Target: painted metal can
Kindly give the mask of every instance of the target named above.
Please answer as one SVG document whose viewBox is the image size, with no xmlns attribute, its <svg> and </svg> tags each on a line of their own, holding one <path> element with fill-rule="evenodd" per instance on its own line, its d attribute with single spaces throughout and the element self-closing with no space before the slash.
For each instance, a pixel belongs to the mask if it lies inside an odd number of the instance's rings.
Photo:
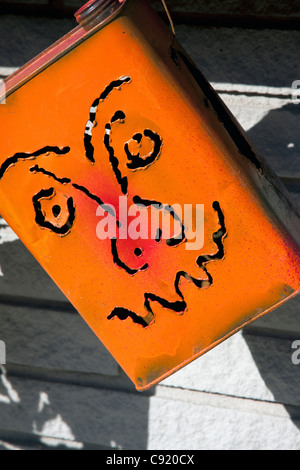
<svg viewBox="0 0 300 470">
<path fill-rule="evenodd" d="M 0 147 L 0 213 L 78 311 L 128 375 L 139 391 L 150 387 L 215 346 L 243 327 L 299 293 L 300 265 L 299 247 L 300 217 L 279 181 L 253 149 L 237 122 L 146 0 L 102 0 L 90 2 L 77 13 L 78 27 L 5 81 L 6 100 L 0 107 L 1 142 Z"/>
</svg>

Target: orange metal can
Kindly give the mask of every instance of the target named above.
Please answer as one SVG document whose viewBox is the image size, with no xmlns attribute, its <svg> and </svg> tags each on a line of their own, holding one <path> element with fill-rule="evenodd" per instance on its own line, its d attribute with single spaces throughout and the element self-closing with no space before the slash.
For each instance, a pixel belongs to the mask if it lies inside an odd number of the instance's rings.
<svg viewBox="0 0 300 470">
<path fill-rule="evenodd" d="M 300 220 L 299 215 L 273 174 L 256 154 L 240 127 L 146 0 L 109 0 L 88 3 L 77 15 L 79 26 L 5 81 L 6 101 L 0 108 L 1 141 L 0 148 L 0 212 L 8 223 L 64 293 L 135 384 L 138 390 L 146 389 L 207 351 L 249 323 L 298 293 L 300 276 L 299 247 Z"/>
</svg>

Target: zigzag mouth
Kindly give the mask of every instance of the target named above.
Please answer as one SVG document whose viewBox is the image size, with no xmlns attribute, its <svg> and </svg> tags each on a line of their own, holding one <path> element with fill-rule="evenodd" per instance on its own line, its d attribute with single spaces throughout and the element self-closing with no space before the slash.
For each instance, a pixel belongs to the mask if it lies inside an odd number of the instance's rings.
<svg viewBox="0 0 300 470">
<path fill-rule="evenodd" d="M 144 307 L 147 312 L 147 316 L 141 316 L 130 310 L 122 307 L 116 307 L 110 314 L 107 318 L 110 320 L 116 317 L 120 320 L 124 321 L 131 317 L 133 322 L 146 328 L 154 322 L 155 317 L 154 313 L 152 309 L 152 302 L 157 303 L 163 307 L 163 308 L 171 310 L 178 314 L 183 314 L 187 307 L 187 305 L 184 299 L 173 302 L 171 302 L 163 298 L 151 293 L 145 293 L 144 296 L 145 298 Z"/>
<path fill-rule="evenodd" d="M 124 322 L 128 317 L 132 319 L 134 323 L 141 325 L 145 329 L 154 322 L 155 316 L 152 307 L 152 303 L 157 303 L 164 308 L 174 311 L 177 314 L 182 314 L 186 311 L 187 307 L 183 294 L 180 289 L 180 282 L 182 278 L 194 284 L 197 288 L 201 289 L 210 287 L 213 283 L 213 278 L 206 268 L 206 264 L 210 262 L 223 259 L 225 255 L 224 245 L 223 241 L 227 234 L 224 215 L 219 204 L 216 200 L 211 207 L 218 213 L 219 224 L 220 226 L 219 230 L 212 234 L 212 238 L 218 249 L 216 253 L 208 255 L 199 255 L 196 261 L 199 267 L 206 275 L 206 279 L 199 279 L 191 276 L 185 271 L 181 271 L 177 272 L 174 283 L 175 290 L 179 298 L 177 301 L 169 301 L 153 293 L 144 293 L 144 307 L 147 312 L 147 315 L 143 317 L 128 309 L 116 307 L 107 318 L 110 319 L 117 317 Z"/>
</svg>

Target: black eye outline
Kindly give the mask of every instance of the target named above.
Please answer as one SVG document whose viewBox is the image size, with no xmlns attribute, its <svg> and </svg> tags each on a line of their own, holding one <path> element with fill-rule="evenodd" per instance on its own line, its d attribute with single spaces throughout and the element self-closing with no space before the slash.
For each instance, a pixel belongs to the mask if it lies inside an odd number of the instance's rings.
<svg viewBox="0 0 300 470">
<path fill-rule="evenodd" d="M 42 210 L 41 199 L 50 198 L 55 195 L 55 191 L 53 187 L 48 189 L 43 189 L 32 198 L 33 204 L 35 211 L 36 215 L 35 220 L 40 227 L 48 229 L 57 234 L 62 235 L 67 235 L 70 231 L 73 226 L 75 219 L 75 208 L 72 197 L 68 197 L 67 204 L 69 215 L 67 222 L 61 227 L 57 227 L 50 222 L 46 221 L 45 216 Z"/>
<path fill-rule="evenodd" d="M 129 142 L 125 143 L 124 149 L 129 163 L 126 164 L 127 167 L 132 170 L 143 169 L 147 167 L 153 163 L 160 155 L 161 150 L 162 146 L 162 138 L 158 134 L 154 132 L 149 129 L 145 129 L 143 133 L 145 137 L 150 138 L 154 144 L 154 148 L 152 153 L 144 158 L 140 157 L 140 154 L 134 155 L 129 151 Z M 131 138 L 140 144 L 143 136 L 141 133 L 137 133 Z"/>
</svg>

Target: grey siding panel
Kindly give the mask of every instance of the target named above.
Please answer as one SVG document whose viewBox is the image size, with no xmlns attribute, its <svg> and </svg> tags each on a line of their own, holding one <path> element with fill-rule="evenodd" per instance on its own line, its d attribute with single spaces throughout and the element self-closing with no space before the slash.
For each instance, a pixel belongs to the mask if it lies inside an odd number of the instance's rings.
<svg viewBox="0 0 300 470">
<path fill-rule="evenodd" d="M 5 339 L 7 359 L 8 363 L 59 370 L 115 376 L 119 375 L 119 366 L 79 315 L 74 312 L 69 313 L 58 310 L 43 309 L 0 304 L 0 316 L 1 320 L 0 337 Z"/>
</svg>

